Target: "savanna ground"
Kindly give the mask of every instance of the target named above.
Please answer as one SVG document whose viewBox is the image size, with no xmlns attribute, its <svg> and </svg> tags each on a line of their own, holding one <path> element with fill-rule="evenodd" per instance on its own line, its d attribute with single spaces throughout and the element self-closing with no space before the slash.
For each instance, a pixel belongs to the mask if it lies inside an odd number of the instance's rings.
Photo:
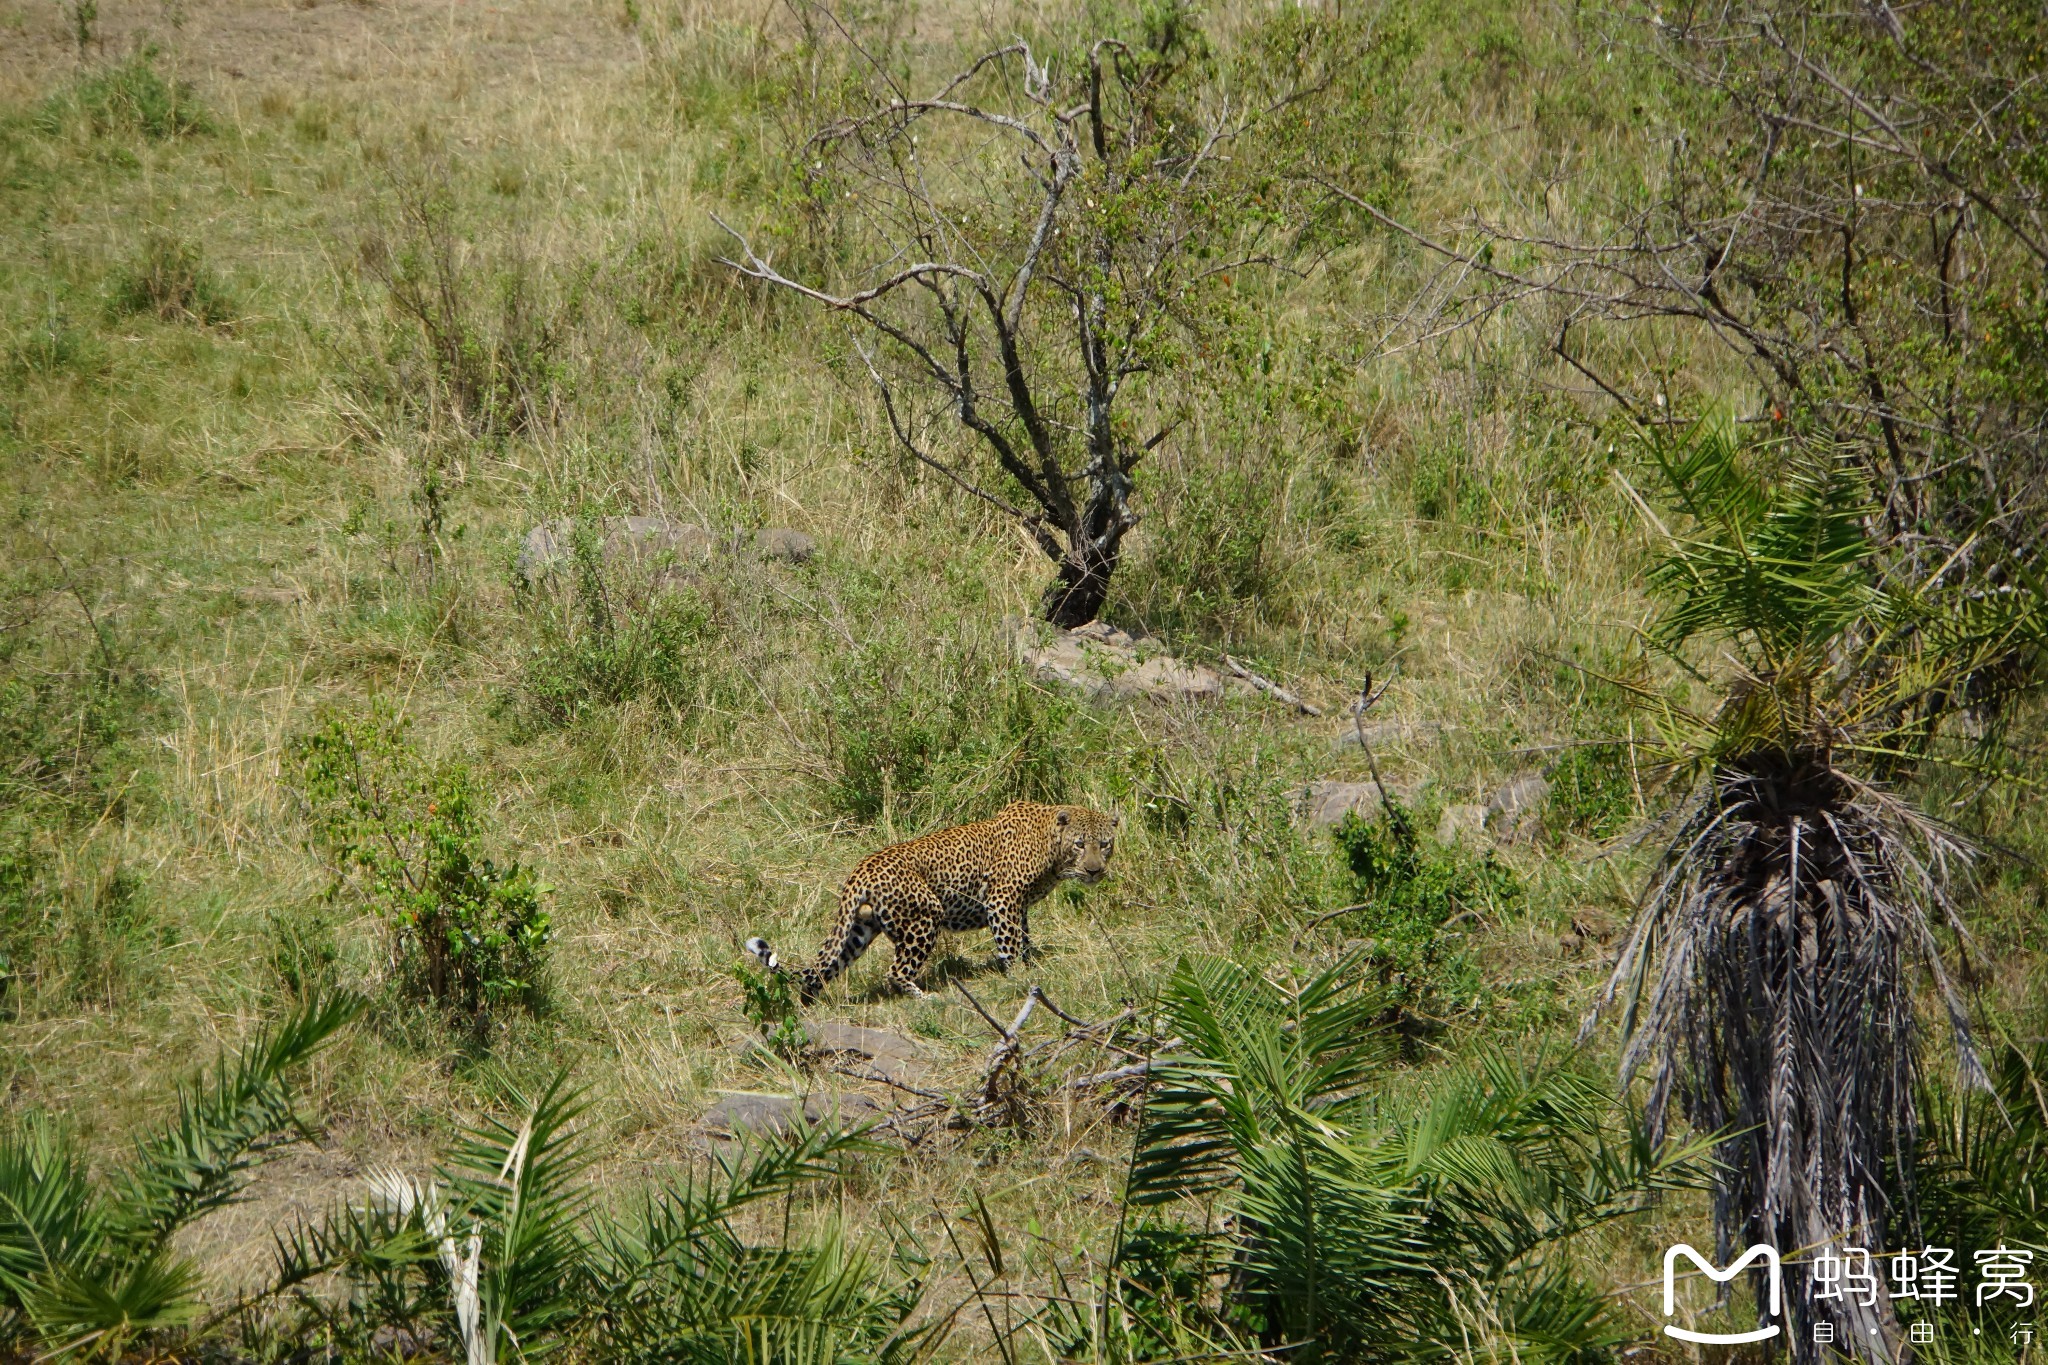
<svg viewBox="0 0 2048 1365">
<path fill-rule="evenodd" d="M 1032 918 L 1043 958 L 1006 978 L 986 969 L 984 937 L 954 939 L 918 1002 L 881 993 L 879 947 L 814 1012 L 917 1036 L 941 1059 L 934 1085 L 967 1085 L 993 1039 L 951 981 L 1007 1019 L 1033 981 L 1070 1014 L 1097 1019 L 1150 997 L 1183 953 L 1221 954 L 1263 969 L 1326 965 L 1366 930 L 1331 911 L 1357 898 L 1340 850 L 1297 811 L 1307 782 L 1368 775 L 1343 710 L 1368 672 L 1393 686 L 1373 712 L 1383 774 L 1417 799 L 1419 825 L 1535 766 L 1554 781 L 1541 835 L 1495 852 L 1516 888 L 1404 979 L 1414 1008 L 1399 1087 L 1422 1095 L 1446 1061 L 1569 1048 L 1638 891 L 1643 857 L 1626 836 L 1658 808 L 1657 777 L 1615 746 L 1638 724 L 1611 678 L 1642 675 L 1648 528 L 1623 489 L 1631 445 L 1601 394 L 1556 361 L 1539 304 L 1462 330 L 1433 325 L 1440 261 L 1362 220 L 1303 277 L 1247 270 L 1231 283 L 1229 326 L 1154 384 L 1183 424 L 1140 471 L 1134 532 L 1105 617 L 1201 660 L 1229 651 L 1323 708 L 1314 720 L 1264 698 L 1095 709 L 1031 679 L 1012 659 L 1003 618 L 1033 612 L 1049 568 L 1024 536 L 900 455 L 837 321 L 733 280 L 711 214 L 770 233 L 799 212 L 779 169 L 815 111 L 821 59 L 783 6 L 728 4 L 105 3 L 97 12 L 0 0 L 0 480 L 4 480 L 6 861 L 0 864 L 0 1061 L 10 1113 L 55 1112 L 106 1154 L 164 1115 L 173 1082 L 317 984 L 362 989 L 384 1002 L 316 1064 L 305 1107 L 325 1131 L 192 1235 L 224 1287 L 258 1275 L 274 1224 L 347 1195 L 373 1165 L 422 1169 L 514 1079 L 573 1069 L 608 1192 L 703 1158 L 697 1120 L 720 1092 L 854 1085 L 830 1072 L 786 1069 L 756 1047 L 734 971 L 749 933 L 806 956 L 824 929 L 837 880 L 867 850 L 1031 796 L 1115 808 L 1124 818 L 1110 881 L 1054 895 Z M 1373 98 L 1348 136 L 1384 148 L 1403 215 L 1426 231 L 1473 213 L 1562 222 L 1657 158 L 1665 88 L 1635 56 L 1597 47 L 1562 7 L 1384 7 Z M 481 1041 L 388 991 L 384 927 L 335 877 L 309 834 L 295 740 L 376 702 L 403 714 L 421 753 L 465 764 L 480 794 L 485 851 L 537 873 L 554 932 L 537 1005 L 500 1011 Z M 1100 1252 L 1117 1219 L 1130 1131 L 1079 1099 L 1049 1104 L 1025 1130 L 936 1136 L 913 1154 L 872 1160 L 804 1215 L 908 1228 L 941 1259 L 934 1303 L 964 1287 L 946 1228 L 979 1195 L 997 1224 L 1060 1258 Z M 722 558 L 664 608 L 617 584 L 529 595 L 514 580 L 520 538 L 545 517 L 658 512 L 725 530 L 791 525 L 820 542 L 807 566 Z M 1958 785 L 1928 802 L 1998 848 L 1967 905 L 1990 967 L 1976 987 L 1989 1032 L 2033 1030 L 2040 828 L 2017 787 Z M 1118 8 L 936 4 L 853 16 L 918 74 L 1011 38 L 1133 24 Z M 447 265 L 452 325 L 511 375 L 504 411 L 451 417 L 420 321 L 392 305 L 387 279 L 407 253 Z M 1583 1249 L 1654 1330 L 1656 1253 L 1705 1209 L 1683 1198 Z M 1709 357 L 1632 332 L 1607 354 L 1689 399 L 1740 401 L 1739 377 Z M 593 663 L 587 636 L 590 592 L 615 592 L 639 634 Z M 1585 1064 L 1612 1066 L 1606 1031 Z"/>
</svg>

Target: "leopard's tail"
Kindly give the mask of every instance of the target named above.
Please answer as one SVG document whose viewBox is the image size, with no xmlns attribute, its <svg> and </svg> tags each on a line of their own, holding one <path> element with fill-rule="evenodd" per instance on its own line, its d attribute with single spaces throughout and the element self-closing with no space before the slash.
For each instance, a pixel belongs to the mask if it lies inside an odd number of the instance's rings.
<svg viewBox="0 0 2048 1365">
<path fill-rule="evenodd" d="M 793 969 L 786 967 L 765 939 L 757 936 L 746 940 L 745 947 L 766 969 L 798 985 L 802 1001 L 807 1004 L 816 998 L 826 985 L 860 957 L 881 930 L 881 918 L 876 911 L 872 894 L 866 890 L 842 892 L 842 911 L 834 928 L 821 948 L 815 966 Z"/>
<path fill-rule="evenodd" d="M 824 983 L 816 969 L 802 968 L 792 970 L 784 966 L 778 955 L 763 937 L 756 936 L 745 940 L 744 948 L 768 971 L 796 985 L 802 1002 L 807 1004 L 819 994 Z"/>
</svg>

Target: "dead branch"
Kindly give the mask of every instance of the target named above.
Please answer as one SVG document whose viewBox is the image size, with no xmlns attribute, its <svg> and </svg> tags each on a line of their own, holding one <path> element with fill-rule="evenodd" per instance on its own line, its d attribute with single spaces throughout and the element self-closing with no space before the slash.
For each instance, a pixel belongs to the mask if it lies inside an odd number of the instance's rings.
<svg viewBox="0 0 2048 1365">
<path fill-rule="evenodd" d="M 1227 654 L 1222 657 L 1226 667 L 1236 676 L 1245 681 L 1259 691 L 1274 698 L 1308 716 L 1319 717 L 1323 714 L 1320 708 L 1304 701 L 1295 694 L 1248 668 L 1232 656 Z"/>
</svg>

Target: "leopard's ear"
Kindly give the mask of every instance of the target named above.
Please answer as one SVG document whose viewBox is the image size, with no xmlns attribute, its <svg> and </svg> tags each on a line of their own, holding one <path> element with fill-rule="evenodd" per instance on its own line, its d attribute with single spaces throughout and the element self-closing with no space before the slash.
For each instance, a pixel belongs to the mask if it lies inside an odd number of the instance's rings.
<svg viewBox="0 0 2048 1365">
<path fill-rule="evenodd" d="M 1069 824 L 1070 820 L 1070 813 L 1066 809 L 1062 808 L 1056 812 L 1056 824 L 1063 827 Z"/>
</svg>

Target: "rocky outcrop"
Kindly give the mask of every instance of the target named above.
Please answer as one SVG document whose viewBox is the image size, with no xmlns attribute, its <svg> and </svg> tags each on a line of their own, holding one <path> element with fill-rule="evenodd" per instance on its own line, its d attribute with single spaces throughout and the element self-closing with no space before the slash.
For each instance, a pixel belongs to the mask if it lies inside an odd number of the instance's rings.
<svg viewBox="0 0 2048 1365">
<path fill-rule="evenodd" d="M 1350 813 L 1368 820 L 1379 818 L 1385 813 L 1379 785 L 1370 779 L 1363 781 L 1328 780 L 1312 783 L 1299 794 L 1298 807 L 1305 823 L 1312 828 L 1336 826 Z M 1413 781 L 1387 780 L 1385 796 L 1404 808 L 1413 807 L 1430 785 L 1430 779 L 1426 777 Z"/>
<path fill-rule="evenodd" d="M 1406 747 L 1412 748 L 1434 744 L 1452 729 L 1434 721 L 1388 718 L 1361 724 L 1347 720 L 1332 738 L 1332 748 L 1339 750 L 1360 747 L 1362 732 L 1363 742 L 1376 753 L 1382 750 Z"/>
<path fill-rule="evenodd" d="M 1077 693 L 1098 704 L 1109 705 L 1138 700 L 1166 703 L 1204 702 L 1253 692 L 1251 685 L 1200 664 L 1189 663 L 1172 656 L 1155 642 L 1098 621 L 1064 631 L 1045 623 L 1012 618 L 1008 623 L 1019 659 L 1037 679 Z"/>
<path fill-rule="evenodd" d="M 1515 774 L 1490 797 L 1486 807 L 1486 826 L 1501 842 L 1524 842 L 1540 838 L 1543 830 L 1542 814 L 1550 791 L 1550 784 L 1542 771 L 1534 769 Z"/>
<path fill-rule="evenodd" d="M 700 1125 L 708 1135 L 737 1138 L 749 1134 L 779 1134 L 796 1125 L 799 1120 L 810 1126 L 827 1124 L 847 1129 L 872 1121 L 886 1112 L 879 1101 L 860 1093 L 831 1094 L 815 1093 L 803 1097 L 781 1094 L 734 1094 L 723 1095 L 705 1115 Z"/>
<path fill-rule="evenodd" d="M 913 1041 L 891 1032 L 839 1022 L 807 1022 L 804 1027 L 813 1050 L 822 1054 L 843 1056 L 853 1062 L 856 1069 L 873 1073 L 894 1082 L 908 1083 L 929 1070 L 923 1050 Z"/>
</svg>

